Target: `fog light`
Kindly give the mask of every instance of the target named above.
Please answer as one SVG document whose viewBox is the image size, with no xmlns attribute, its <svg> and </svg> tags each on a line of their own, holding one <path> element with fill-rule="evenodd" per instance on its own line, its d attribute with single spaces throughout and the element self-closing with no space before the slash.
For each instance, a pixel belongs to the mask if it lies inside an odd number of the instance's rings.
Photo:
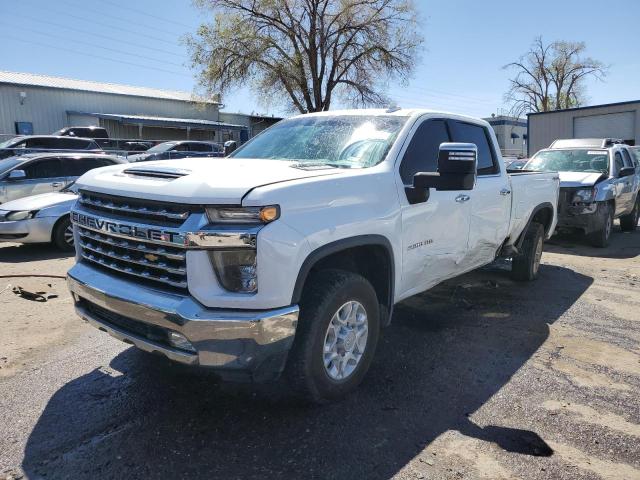
<svg viewBox="0 0 640 480">
<path fill-rule="evenodd" d="M 173 347 L 191 352 L 196 353 L 196 349 L 193 346 L 187 339 L 184 335 L 174 331 L 168 331 L 168 341 Z"/>
</svg>

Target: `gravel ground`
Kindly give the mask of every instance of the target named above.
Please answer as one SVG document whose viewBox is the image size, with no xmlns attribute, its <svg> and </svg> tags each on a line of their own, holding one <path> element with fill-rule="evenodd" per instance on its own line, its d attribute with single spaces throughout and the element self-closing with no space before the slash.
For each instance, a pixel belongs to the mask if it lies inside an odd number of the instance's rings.
<svg viewBox="0 0 640 480">
<path fill-rule="evenodd" d="M 190 478 L 463 479 L 640 479 L 640 232 L 624 234 L 617 231 L 609 248 L 600 250 L 585 246 L 579 238 L 559 238 L 547 244 L 539 280 L 532 284 L 512 283 L 501 264 L 456 279 L 398 305 L 392 326 L 384 331 L 373 367 L 359 390 L 344 401 L 324 407 L 305 407 L 288 399 L 283 385 L 252 386 L 223 384 L 207 373 L 189 370 L 141 353 L 82 323 L 75 315 L 62 277 L 73 262 L 45 246 L 0 246 L 0 261 L 0 478 Z M 14 295 L 15 286 L 52 296 L 44 303 Z"/>
</svg>

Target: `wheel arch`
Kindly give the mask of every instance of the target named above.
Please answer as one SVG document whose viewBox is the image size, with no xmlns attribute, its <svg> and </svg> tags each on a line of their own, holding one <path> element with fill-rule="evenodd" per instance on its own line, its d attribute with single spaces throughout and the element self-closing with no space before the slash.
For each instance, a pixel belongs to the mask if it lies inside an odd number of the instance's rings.
<svg viewBox="0 0 640 480">
<path fill-rule="evenodd" d="M 380 305 L 381 325 L 386 326 L 390 323 L 394 301 L 395 275 L 395 265 L 392 246 L 389 240 L 381 235 L 362 235 L 338 240 L 322 246 L 311 252 L 304 261 L 298 273 L 292 297 L 292 305 L 300 302 L 305 286 L 313 272 L 327 268 L 337 268 L 360 274 L 369 280 L 376 291 Z"/>
<path fill-rule="evenodd" d="M 515 243 L 516 248 L 521 248 L 530 225 L 533 222 L 541 223 L 543 225 L 545 232 L 545 237 L 549 235 L 550 231 L 549 231 L 553 223 L 553 218 L 555 211 L 553 204 L 549 202 L 545 202 L 538 205 L 533 209 L 525 226 Z"/>
</svg>

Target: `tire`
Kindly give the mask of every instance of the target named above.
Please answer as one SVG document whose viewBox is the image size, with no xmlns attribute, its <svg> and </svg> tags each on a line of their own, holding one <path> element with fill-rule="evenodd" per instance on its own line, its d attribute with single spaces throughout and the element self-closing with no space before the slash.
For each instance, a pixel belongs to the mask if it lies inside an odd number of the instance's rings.
<svg viewBox="0 0 640 480">
<path fill-rule="evenodd" d="M 610 204 L 600 204 L 597 209 L 606 209 L 603 224 L 600 229 L 589 234 L 588 237 L 592 246 L 599 248 L 604 248 L 608 246 L 613 227 L 613 210 Z"/>
<path fill-rule="evenodd" d="M 639 192 L 634 208 L 630 214 L 626 215 L 620 217 L 620 224 L 622 231 L 635 231 L 637 228 L 638 222 L 640 219 L 640 194 Z"/>
<path fill-rule="evenodd" d="M 380 320 L 378 300 L 374 288 L 364 277 L 350 272 L 330 269 L 318 272 L 306 283 L 300 306 L 300 316 L 293 346 L 288 357 L 285 375 L 295 394 L 307 402 L 321 404 L 340 399 L 355 389 L 362 381 L 369 368 L 376 349 L 380 328 Z M 367 331 L 366 338 L 362 333 L 362 324 L 350 330 L 340 322 L 341 317 L 348 317 L 349 305 L 357 309 L 357 315 L 352 323 L 362 322 L 362 308 L 366 316 Z M 335 337 L 338 331 L 343 332 L 343 337 Z M 340 365 L 342 365 L 343 378 L 340 378 Z M 339 353 L 341 347 L 344 353 L 341 357 Z M 354 334 L 344 334 L 350 331 Z M 348 362 L 342 363 L 348 358 Z"/>
<path fill-rule="evenodd" d="M 531 222 L 526 233 L 520 252 L 512 260 L 512 269 L 511 274 L 513 279 L 519 281 L 532 281 L 537 278 L 541 259 L 544 241 L 544 228 L 542 224 L 535 222 Z"/>
<path fill-rule="evenodd" d="M 60 250 L 69 252 L 74 250 L 74 245 L 72 225 L 68 216 L 58 221 L 54 228 L 52 235 L 52 242 Z"/>
</svg>

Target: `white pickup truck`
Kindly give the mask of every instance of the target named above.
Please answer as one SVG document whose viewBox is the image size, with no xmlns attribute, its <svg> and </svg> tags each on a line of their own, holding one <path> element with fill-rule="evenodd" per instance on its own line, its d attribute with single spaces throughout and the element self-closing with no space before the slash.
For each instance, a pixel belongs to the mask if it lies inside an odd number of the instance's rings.
<svg viewBox="0 0 640 480">
<path fill-rule="evenodd" d="M 266 382 L 284 373 L 294 391 L 320 403 L 341 397 L 358 386 L 371 364 L 381 327 L 390 325 L 394 304 L 448 279 L 489 263 L 501 256 L 511 257 L 515 279 L 532 281 L 537 276 L 544 240 L 555 231 L 559 181 L 556 173 L 507 174 L 490 124 L 473 118 L 429 111 L 392 109 L 339 111 L 304 115 L 281 121 L 234 152 L 230 157 L 211 160 L 187 159 L 108 167 L 92 171 L 77 180 L 80 196 L 72 211 L 77 259 L 67 278 L 78 314 L 94 326 L 145 351 L 159 353 L 179 363 L 211 367 L 223 377 Z"/>
</svg>

